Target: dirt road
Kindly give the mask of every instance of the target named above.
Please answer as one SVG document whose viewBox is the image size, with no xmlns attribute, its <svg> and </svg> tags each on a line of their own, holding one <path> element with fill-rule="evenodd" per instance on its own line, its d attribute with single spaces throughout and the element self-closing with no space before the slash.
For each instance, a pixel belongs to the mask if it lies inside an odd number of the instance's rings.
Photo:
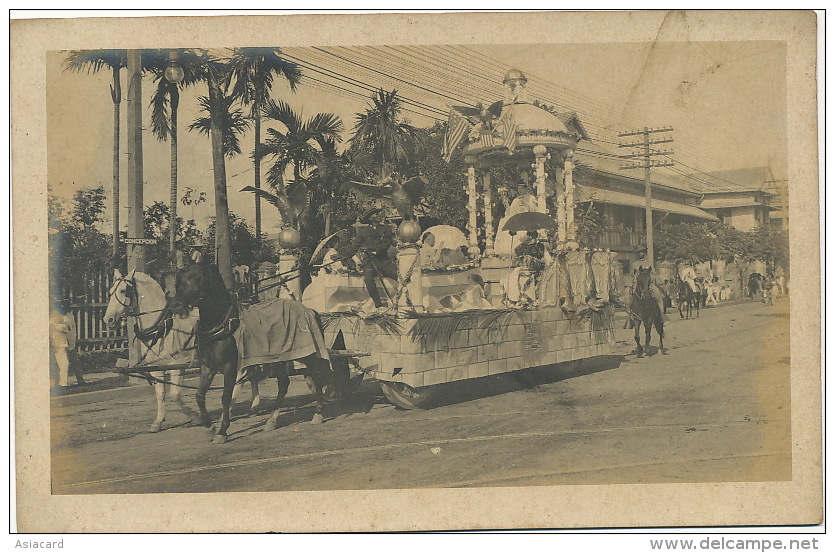
<svg viewBox="0 0 835 553">
<path fill-rule="evenodd" d="M 181 412 L 170 412 L 164 432 L 147 434 L 156 407 L 150 386 L 135 386 L 131 395 L 53 408 L 53 493 L 64 494 L 362 489 L 570 484 L 790 480 L 789 320 L 787 304 L 774 306 L 752 303 L 703 310 L 700 320 L 680 321 L 677 314 L 667 327 L 668 354 L 635 359 L 631 333 L 618 325 L 616 355 L 584 361 L 581 365 L 559 366 L 449 385 L 439 406 L 425 411 L 401 411 L 386 403 L 377 384 L 364 383 L 349 406 L 329 405 L 325 425 L 309 425 L 313 407 L 304 381 L 294 378 L 287 408 L 274 432 L 260 432 L 268 413 L 234 417 L 227 445 L 214 445 Z M 212 392 L 208 401 L 216 419 L 219 415 L 219 392 Z M 262 397 L 275 397 L 275 382 L 262 385 Z M 238 412 L 246 412 L 248 390 L 238 402 Z M 193 390 L 186 399 L 194 405 Z"/>
</svg>

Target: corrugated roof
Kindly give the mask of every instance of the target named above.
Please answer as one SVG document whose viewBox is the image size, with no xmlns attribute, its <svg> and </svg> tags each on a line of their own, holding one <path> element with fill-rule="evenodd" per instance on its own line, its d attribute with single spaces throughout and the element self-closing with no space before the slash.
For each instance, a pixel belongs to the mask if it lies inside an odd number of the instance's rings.
<svg viewBox="0 0 835 553">
<path fill-rule="evenodd" d="M 575 201 L 592 201 L 596 202 L 637 207 L 645 207 L 645 197 L 628 193 L 597 188 L 577 184 L 577 195 Z M 651 203 L 654 210 L 693 217 L 705 220 L 718 221 L 719 219 L 697 207 L 653 198 Z"/>
</svg>

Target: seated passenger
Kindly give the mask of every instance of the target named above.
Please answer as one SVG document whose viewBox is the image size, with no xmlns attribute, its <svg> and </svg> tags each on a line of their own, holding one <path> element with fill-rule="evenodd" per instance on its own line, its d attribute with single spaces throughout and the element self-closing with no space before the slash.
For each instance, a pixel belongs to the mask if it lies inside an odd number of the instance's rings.
<svg viewBox="0 0 835 553">
<path fill-rule="evenodd" d="M 427 232 L 423 235 L 420 253 L 421 266 L 425 269 L 436 269 L 441 265 L 440 261 L 441 251 L 436 246 L 436 239 L 433 233 Z"/>
<path fill-rule="evenodd" d="M 493 307 L 486 295 L 485 288 L 485 284 L 481 276 L 477 274 L 471 274 L 468 276 L 470 287 L 463 292 L 461 299 L 462 303 L 466 304 L 468 309 L 488 309 Z"/>
<path fill-rule="evenodd" d="M 536 271 L 542 270 L 545 265 L 545 247 L 543 243 L 539 241 L 536 231 L 529 231 L 520 238 L 520 245 L 515 248 L 516 264 L 519 266 L 524 266 Z"/>
</svg>

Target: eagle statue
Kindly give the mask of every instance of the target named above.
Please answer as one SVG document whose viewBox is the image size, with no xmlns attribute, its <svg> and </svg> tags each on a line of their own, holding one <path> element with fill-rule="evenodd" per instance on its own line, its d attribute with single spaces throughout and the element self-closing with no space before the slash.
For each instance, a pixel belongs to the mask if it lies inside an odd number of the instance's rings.
<svg viewBox="0 0 835 553">
<path fill-rule="evenodd" d="M 387 177 L 377 184 L 370 184 L 351 181 L 347 184 L 347 187 L 367 196 L 385 200 L 392 204 L 404 220 L 415 220 L 414 208 L 419 205 L 423 197 L 425 187 L 429 181 L 423 176 L 413 177 L 401 183 L 395 175 Z"/>
</svg>

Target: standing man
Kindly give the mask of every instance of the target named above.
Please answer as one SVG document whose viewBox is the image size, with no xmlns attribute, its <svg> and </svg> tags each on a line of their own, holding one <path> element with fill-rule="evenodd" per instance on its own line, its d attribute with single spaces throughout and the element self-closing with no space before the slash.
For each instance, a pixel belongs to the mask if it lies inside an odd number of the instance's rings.
<svg viewBox="0 0 835 553">
<path fill-rule="evenodd" d="M 76 343 L 76 328 L 74 319 L 70 312 L 67 300 L 58 300 L 55 307 L 50 313 L 49 322 L 51 347 L 58 369 L 58 392 L 62 391 L 69 386 L 69 371 L 72 366 L 78 385 L 85 384 L 83 374 L 77 363 L 71 363 L 71 357 L 75 353 Z"/>
<path fill-rule="evenodd" d="M 374 279 L 385 277 L 398 281 L 398 273 L 396 264 L 389 254 L 389 249 L 394 245 L 394 234 L 391 228 L 382 222 L 382 209 L 374 208 L 365 211 L 355 225 L 356 230 L 354 245 L 359 254 L 361 262 L 361 268 L 366 288 L 377 309 L 384 308 L 376 283 Z"/>
<path fill-rule="evenodd" d="M 648 268 L 652 270 L 651 277 L 652 277 L 650 287 L 651 292 L 658 303 L 660 312 L 665 323 L 669 320 L 665 313 L 663 295 L 662 291 L 655 282 L 655 273 L 650 260 L 646 256 L 648 248 L 644 245 L 638 245 L 635 249 L 638 258 L 632 262 L 630 266 L 630 272 L 633 277 L 631 288 L 634 292 L 639 270 Z"/>
</svg>

